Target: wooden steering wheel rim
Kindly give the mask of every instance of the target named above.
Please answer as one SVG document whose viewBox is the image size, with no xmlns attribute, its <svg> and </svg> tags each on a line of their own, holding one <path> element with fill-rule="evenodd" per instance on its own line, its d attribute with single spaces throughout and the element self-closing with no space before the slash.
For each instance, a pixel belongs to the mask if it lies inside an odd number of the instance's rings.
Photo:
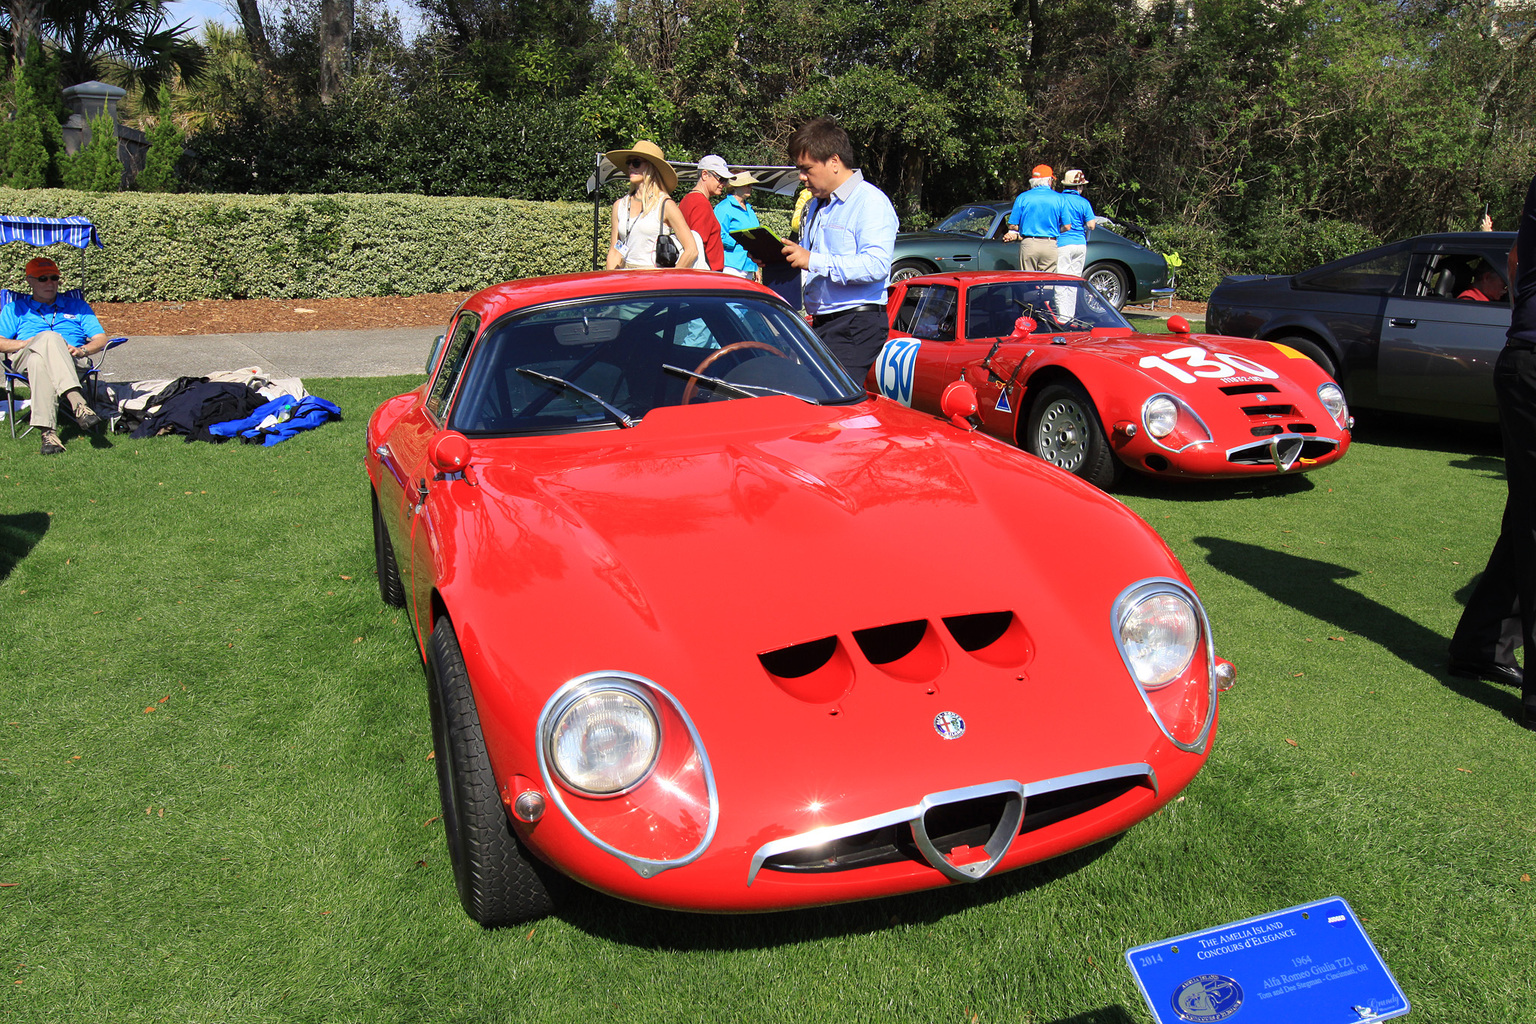
<svg viewBox="0 0 1536 1024">
<path fill-rule="evenodd" d="M 782 358 L 789 359 L 788 355 L 772 345 L 754 340 L 746 340 L 727 345 L 713 352 L 697 365 L 692 372 L 699 375 L 715 361 L 726 354 L 735 350 L 754 348 L 766 350 Z M 697 378 L 690 378 L 683 392 L 680 404 L 688 405 L 696 392 L 699 382 Z"/>
</svg>

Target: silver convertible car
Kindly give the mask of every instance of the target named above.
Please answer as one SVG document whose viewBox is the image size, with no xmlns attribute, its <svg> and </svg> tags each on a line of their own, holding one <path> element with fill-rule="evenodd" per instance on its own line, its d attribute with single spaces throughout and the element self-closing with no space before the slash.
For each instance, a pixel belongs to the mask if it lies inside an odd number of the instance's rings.
<svg viewBox="0 0 1536 1024">
<path fill-rule="evenodd" d="M 1012 201 L 970 203 L 956 209 L 929 231 L 898 234 L 893 257 L 891 284 L 916 276 L 962 270 L 1019 270 L 1018 243 L 1001 241 L 1007 230 L 1006 220 Z M 1100 226 L 1089 233 L 1084 278 L 1116 308 L 1174 294 L 1168 266 L 1163 255 Z"/>
<path fill-rule="evenodd" d="M 1492 383 L 1493 364 L 1505 341 L 1511 314 L 1507 293 L 1489 302 L 1462 298 L 1484 267 L 1494 270 L 1507 289 L 1507 255 L 1515 237 L 1513 232 L 1471 232 L 1421 235 L 1370 250 L 1293 275 L 1242 275 L 1225 277 L 1207 301 L 1206 328 L 1211 333 L 1276 341 L 1307 354 L 1342 384 L 1350 407 L 1405 412 L 1469 421 L 1496 422 L 1498 418 Z"/>
</svg>

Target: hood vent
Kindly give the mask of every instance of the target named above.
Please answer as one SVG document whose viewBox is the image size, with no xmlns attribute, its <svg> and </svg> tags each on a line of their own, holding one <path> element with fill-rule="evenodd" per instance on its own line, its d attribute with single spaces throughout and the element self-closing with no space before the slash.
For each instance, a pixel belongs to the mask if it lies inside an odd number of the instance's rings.
<svg viewBox="0 0 1536 1024">
<path fill-rule="evenodd" d="M 1278 393 L 1279 389 L 1275 385 L 1265 384 L 1246 384 L 1238 385 L 1224 386 L 1220 388 L 1221 392 L 1230 396 L 1237 396 L 1249 394 L 1268 393 Z"/>
</svg>

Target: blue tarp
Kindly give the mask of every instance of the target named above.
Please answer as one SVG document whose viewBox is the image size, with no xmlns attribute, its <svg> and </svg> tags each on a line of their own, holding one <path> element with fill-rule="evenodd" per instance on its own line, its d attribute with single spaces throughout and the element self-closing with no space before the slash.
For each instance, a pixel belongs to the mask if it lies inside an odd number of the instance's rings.
<svg viewBox="0 0 1536 1024">
<path fill-rule="evenodd" d="M 0 216 L 0 244 L 20 241 L 36 246 L 66 244 L 84 250 L 91 244 L 104 249 L 95 225 L 84 217 L 78 216 L 61 218 Z"/>
</svg>

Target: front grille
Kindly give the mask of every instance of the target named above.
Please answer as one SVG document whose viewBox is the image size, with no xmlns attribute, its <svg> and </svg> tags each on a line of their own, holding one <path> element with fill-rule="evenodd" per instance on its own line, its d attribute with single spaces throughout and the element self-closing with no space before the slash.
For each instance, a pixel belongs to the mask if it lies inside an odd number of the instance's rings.
<svg viewBox="0 0 1536 1024">
<path fill-rule="evenodd" d="M 1295 407 L 1291 405 L 1278 404 L 1272 405 L 1261 404 L 1250 406 L 1243 406 L 1242 411 L 1245 415 L 1256 417 L 1265 417 L 1278 418 L 1296 415 Z"/>
<path fill-rule="evenodd" d="M 894 863 L 927 863 L 914 835 L 913 824 L 920 816 L 931 845 L 947 856 L 957 847 L 978 848 L 986 844 L 1014 794 L 996 791 L 973 799 L 941 804 L 920 815 L 915 807 L 909 817 L 883 822 L 874 827 L 771 853 L 761 860 L 761 869 L 794 874 L 832 873 Z M 1016 834 L 1027 834 L 1103 807 L 1136 788 L 1157 789 L 1147 765 L 1136 765 L 1061 779 L 1087 779 L 1036 792 L 1026 786 L 1024 814 Z"/>
</svg>

